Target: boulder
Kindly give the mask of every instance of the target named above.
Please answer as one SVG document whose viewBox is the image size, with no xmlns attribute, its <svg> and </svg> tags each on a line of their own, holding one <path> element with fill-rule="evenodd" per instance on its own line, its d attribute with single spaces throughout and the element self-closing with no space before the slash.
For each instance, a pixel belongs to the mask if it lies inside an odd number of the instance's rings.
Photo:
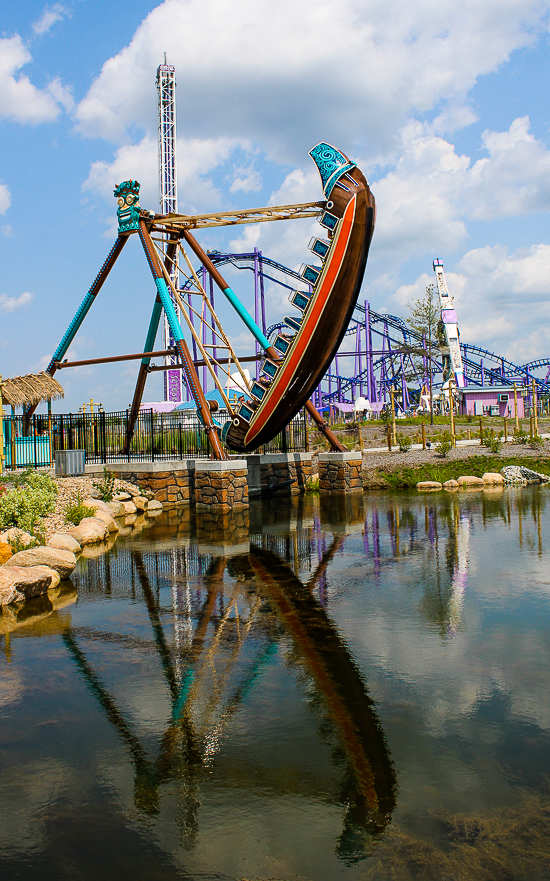
<svg viewBox="0 0 550 881">
<path fill-rule="evenodd" d="M 45 566 L 24 567 L 20 566 L 4 566 L 0 570 L 0 606 L 9 604 L 45 594 L 49 589 L 57 587 L 60 581 L 60 575 L 54 570 Z"/>
<path fill-rule="evenodd" d="M 503 476 L 499 473 L 487 472 L 483 474 L 482 479 L 486 485 L 503 485 L 505 481 Z"/>
<path fill-rule="evenodd" d="M 141 512 L 146 510 L 148 506 L 148 501 L 145 497 L 137 495 L 138 496 L 134 496 L 132 500 L 138 512 Z"/>
<path fill-rule="evenodd" d="M 0 543 L 0 565 L 4 564 L 13 554 L 11 547 L 8 543 Z"/>
<path fill-rule="evenodd" d="M 127 485 L 125 490 L 123 491 L 127 492 L 133 499 L 141 494 L 139 487 L 131 485 Z"/>
<path fill-rule="evenodd" d="M 71 530 L 69 534 L 73 536 L 79 543 L 81 547 L 101 541 L 108 535 L 108 529 L 105 523 L 97 518 L 84 518 L 77 527 Z"/>
<path fill-rule="evenodd" d="M 121 517 L 125 516 L 125 513 L 122 502 L 112 500 L 114 501 L 107 503 L 107 505 L 113 517 Z"/>
<path fill-rule="evenodd" d="M 0 542 L 6 543 L 18 541 L 22 544 L 27 545 L 34 541 L 33 537 L 27 532 L 15 527 L 10 527 L 10 528 L 0 533 Z"/>
<path fill-rule="evenodd" d="M 133 501 L 123 501 L 122 504 L 124 511 L 125 515 L 130 515 L 135 514 L 137 510 L 136 506 Z"/>
<path fill-rule="evenodd" d="M 88 497 L 83 500 L 83 504 L 88 507 L 93 508 L 95 512 L 101 510 L 108 514 L 112 517 L 112 512 L 109 507 L 109 504 L 99 499 Z"/>
<path fill-rule="evenodd" d="M 458 481 L 459 487 L 476 487 L 478 486 L 482 487 L 485 485 L 483 479 L 476 476 L 467 475 L 465 476 L 459 476 Z"/>
<path fill-rule="evenodd" d="M 416 489 L 419 491 L 437 491 L 442 489 L 442 484 L 437 481 L 423 481 L 416 484 Z"/>
<path fill-rule="evenodd" d="M 4 564 L 4 568 L 9 567 L 47 567 L 57 572 L 61 579 L 69 578 L 76 566 L 76 557 L 72 552 L 52 547 L 42 546 L 34 548 L 16 553 Z"/>
<path fill-rule="evenodd" d="M 443 488 L 449 491 L 455 490 L 459 488 L 459 484 L 457 480 L 453 479 L 449 479 L 443 483 Z"/>
<path fill-rule="evenodd" d="M 74 554 L 80 553 L 81 549 L 80 543 L 71 535 L 67 533 L 55 533 L 47 540 L 47 546 L 72 552 Z"/>
<path fill-rule="evenodd" d="M 113 497 L 115 501 L 123 502 L 131 500 L 131 496 L 129 492 L 121 491 L 116 493 Z"/>
<path fill-rule="evenodd" d="M 161 502 L 155 499 L 151 499 L 148 503 L 147 510 L 147 514 L 155 513 L 155 515 L 163 510 L 163 506 Z"/>
<path fill-rule="evenodd" d="M 119 528 L 113 517 L 111 513 L 101 509 L 96 511 L 95 515 L 95 519 L 98 519 L 105 523 L 109 532 L 110 533 L 117 532 Z"/>
</svg>

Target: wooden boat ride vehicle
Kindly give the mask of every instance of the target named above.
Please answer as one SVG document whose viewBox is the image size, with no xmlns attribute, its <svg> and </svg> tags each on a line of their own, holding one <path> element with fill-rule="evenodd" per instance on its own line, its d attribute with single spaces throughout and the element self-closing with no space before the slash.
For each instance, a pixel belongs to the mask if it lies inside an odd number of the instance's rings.
<svg viewBox="0 0 550 881">
<path fill-rule="evenodd" d="M 311 239 L 310 250 L 321 262 L 315 265 L 305 264 L 300 273 L 311 289 L 292 292 L 289 300 L 299 311 L 298 315 L 284 318 L 284 328 L 276 334 L 261 363 L 260 378 L 251 384 L 249 398 L 241 403 L 232 421 L 223 428 L 222 439 L 229 449 L 238 452 L 248 452 L 269 441 L 286 426 L 309 399 L 335 356 L 350 321 L 360 290 L 375 222 L 375 201 L 362 171 L 342 153 L 328 144 L 322 143 L 309 152 L 321 175 L 326 204 L 319 221 L 324 230 L 324 237 Z"/>
</svg>

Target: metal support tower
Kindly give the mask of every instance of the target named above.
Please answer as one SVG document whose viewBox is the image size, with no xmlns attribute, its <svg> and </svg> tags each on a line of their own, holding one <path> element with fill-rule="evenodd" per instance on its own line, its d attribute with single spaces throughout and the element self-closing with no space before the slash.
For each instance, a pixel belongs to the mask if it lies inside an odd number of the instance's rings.
<svg viewBox="0 0 550 881">
<path fill-rule="evenodd" d="M 163 64 L 159 65 L 156 79 L 158 99 L 158 146 L 159 168 L 159 214 L 178 213 L 177 189 L 176 136 L 176 87 L 175 68 L 168 64 L 165 52 Z M 180 402 L 182 398 L 182 374 L 180 368 L 164 372 L 164 400 Z M 164 314 L 164 349 L 172 347 L 174 342 L 171 336 L 167 318 Z M 167 366 L 178 363 L 175 356 L 167 356 L 164 362 Z M 179 308 L 175 302 L 174 307 L 179 320 Z"/>
</svg>

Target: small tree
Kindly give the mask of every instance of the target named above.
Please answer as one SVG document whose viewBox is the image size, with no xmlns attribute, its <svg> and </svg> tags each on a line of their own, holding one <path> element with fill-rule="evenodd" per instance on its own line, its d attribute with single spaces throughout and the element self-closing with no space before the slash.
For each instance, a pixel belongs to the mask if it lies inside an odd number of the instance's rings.
<svg viewBox="0 0 550 881">
<path fill-rule="evenodd" d="M 438 340 L 438 323 L 440 319 L 440 311 L 438 302 L 435 296 L 435 286 L 431 284 L 426 287 L 426 296 L 411 301 L 407 304 L 410 311 L 407 324 L 424 340 L 424 352 L 420 353 L 417 348 L 410 351 L 418 358 L 425 353 L 427 360 L 427 368 L 430 402 L 430 421 L 433 426 L 433 386 L 434 362 L 435 354 L 439 351 Z M 424 363 L 422 359 L 422 369 L 424 369 Z"/>
</svg>

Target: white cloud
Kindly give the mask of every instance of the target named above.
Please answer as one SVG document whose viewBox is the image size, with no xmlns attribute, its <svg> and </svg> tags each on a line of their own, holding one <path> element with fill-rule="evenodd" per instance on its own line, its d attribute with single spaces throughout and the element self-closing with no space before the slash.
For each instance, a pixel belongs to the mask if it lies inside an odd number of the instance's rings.
<svg viewBox="0 0 550 881">
<path fill-rule="evenodd" d="M 0 214 L 5 214 L 9 208 L 11 204 L 11 195 L 9 190 L 7 186 L 3 184 L 0 184 Z"/>
<path fill-rule="evenodd" d="M 498 69 L 515 49 L 532 43 L 544 25 L 549 2 L 482 0 L 472 5 L 450 0 L 419 0 L 415 3 L 388 4 L 379 0 L 341 0 L 337 8 L 326 0 L 278 0 L 241 0 L 238 11 L 224 0 L 166 0 L 145 18 L 127 47 L 106 62 L 76 112 L 79 128 L 85 135 L 106 137 L 119 142 L 136 126 L 152 134 L 155 127 L 155 72 L 165 50 L 177 71 L 180 120 L 185 119 L 186 133 L 193 138 L 217 138 L 220 134 L 261 143 L 270 158 L 294 162 L 318 140 L 332 140 L 351 152 L 359 148 L 372 157 L 388 150 L 411 113 L 428 113 L 438 108 L 439 134 L 465 124 L 475 118 L 464 98 L 479 76 Z"/>
<path fill-rule="evenodd" d="M 69 14 L 67 9 L 60 3 L 53 4 L 55 5 L 45 7 L 39 20 L 32 25 L 34 33 L 37 35 L 42 35 L 50 30 L 53 25 Z"/>
<path fill-rule="evenodd" d="M 262 185 L 262 179 L 260 173 L 252 167 L 241 167 L 234 169 L 235 178 L 229 189 L 230 193 L 241 192 L 247 193 L 260 190 Z"/>
<path fill-rule="evenodd" d="M 394 168 L 372 185 L 378 208 L 377 227 L 373 241 L 373 257 L 391 260 L 398 265 L 410 257 L 430 253 L 434 256 L 454 251 L 467 237 L 467 220 L 476 219 L 490 220 L 500 217 L 515 216 L 550 209 L 550 151 L 529 132 L 529 117 L 513 120 L 508 132 L 485 131 L 482 136 L 482 148 L 488 154 L 472 164 L 470 157 L 457 154 L 453 145 L 416 121 L 403 128 L 401 154 Z"/>
<path fill-rule="evenodd" d="M 478 248 L 467 252 L 452 271 L 445 272 L 449 288 L 454 297 L 462 341 L 472 343 L 509 358 L 514 363 L 521 364 L 547 355 L 550 347 L 550 244 L 537 244 L 527 248 L 520 248 L 510 255 L 507 248 L 501 245 Z M 424 273 L 412 284 L 400 286 L 390 301 L 390 310 L 402 315 L 407 315 L 406 305 L 410 300 L 424 295 L 426 286 L 434 281 L 433 274 Z"/>
<path fill-rule="evenodd" d="M 19 122 L 35 124 L 56 120 L 60 111 L 60 105 L 65 106 L 68 99 L 68 92 L 56 80 L 44 89 L 39 89 L 31 83 L 28 77 L 17 73 L 32 60 L 30 53 L 19 35 L 8 38 L 0 38 L 0 118 L 12 119 Z"/>
<path fill-rule="evenodd" d="M 11 236 L 13 232 L 12 228 L 10 224 L 3 224 L 1 228 L 1 232 L 4 237 L 9 237 Z"/>
<path fill-rule="evenodd" d="M 27 306 L 33 299 L 33 294 L 29 292 L 24 292 L 17 297 L 11 297 L 4 294 L 0 295 L 0 312 L 11 313 L 22 307 Z"/>
<path fill-rule="evenodd" d="M 228 159 L 232 151 L 238 147 L 246 149 L 246 143 L 240 144 L 228 138 L 221 138 L 207 140 L 190 140 L 178 139 L 177 145 L 178 167 L 178 192 L 179 210 L 188 213 L 201 213 L 219 208 L 222 200 L 222 194 L 205 175 L 221 163 Z M 144 136 L 138 144 L 121 146 L 116 152 L 112 164 L 101 161 L 93 163 L 88 177 L 83 188 L 111 200 L 114 186 L 123 180 L 136 179 L 141 183 L 140 204 L 155 211 L 158 205 L 158 150 L 156 137 Z"/>
</svg>

